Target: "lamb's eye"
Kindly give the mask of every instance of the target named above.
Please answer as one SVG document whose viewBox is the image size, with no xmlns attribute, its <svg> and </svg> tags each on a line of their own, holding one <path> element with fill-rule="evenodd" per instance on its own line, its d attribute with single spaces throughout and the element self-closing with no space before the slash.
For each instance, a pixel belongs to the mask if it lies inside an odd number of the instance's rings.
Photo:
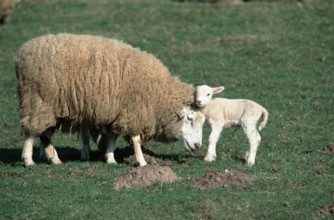
<svg viewBox="0 0 334 220">
<path fill-rule="evenodd" d="M 207 96 L 210 96 L 210 93 L 208 93 Z"/>
</svg>

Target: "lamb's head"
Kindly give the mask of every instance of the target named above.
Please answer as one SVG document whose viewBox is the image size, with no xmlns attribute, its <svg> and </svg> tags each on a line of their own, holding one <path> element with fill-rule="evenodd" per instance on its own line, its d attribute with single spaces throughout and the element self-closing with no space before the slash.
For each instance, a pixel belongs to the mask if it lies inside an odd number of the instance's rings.
<svg viewBox="0 0 334 220">
<path fill-rule="evenodd" d="M 188 108 L 184 108 L 179 114 L 179 116 L 182 121 L 182 123 L 180 131 L 180 136 L 183 140 L 184 146 L 188 151 L 194 151 L 202 146 L 202 131 L 203 125 L 205 121 L 205 117 L 201 112 L 192 110 L 193 109 Z"/>
<path fill-rule="evenodd" d="M 221 92 L 225 89 L 224 88 L 223 86 L 217 87 L 212 87 L 205 85 L 201 85 L 196 87 L 196 103 L 197 107 L 202 108 L 208 105 L 208 104 L 211 99 L 213 94 L 216 94 Z"/>
</svg>

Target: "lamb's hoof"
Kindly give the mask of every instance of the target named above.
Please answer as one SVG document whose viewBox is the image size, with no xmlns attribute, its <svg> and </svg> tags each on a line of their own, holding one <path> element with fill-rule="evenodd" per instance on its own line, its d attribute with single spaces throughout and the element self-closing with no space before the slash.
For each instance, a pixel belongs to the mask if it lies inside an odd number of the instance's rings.
<svg viewBox="0 0 334 220">
<path fill-rule="evenodd" d="M 214 161 L 216 158 L 216 157 L 211 155 L 207 155 L 204 159 L 205 161 L 210 162 Z"/>
<path fill-rule="evenodd" d="M 255 163 L 255 161 L 254 160 L 250 160 L 249 157 L 246 161 L 247 166 L 252 167 Z"/>
<path fill-rule="evenodd" d="M 248 163 L 249 155 L 249 151 L 246 151 L 245 154 L 244 158 Z"/>
</svg>

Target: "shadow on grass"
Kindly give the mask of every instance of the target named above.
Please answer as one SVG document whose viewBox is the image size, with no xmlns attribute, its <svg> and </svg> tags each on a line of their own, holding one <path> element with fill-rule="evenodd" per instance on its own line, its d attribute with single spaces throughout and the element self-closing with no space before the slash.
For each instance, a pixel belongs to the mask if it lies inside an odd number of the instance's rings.
<svg viewBox="0 0 334 220">
<path fill-rule="evenodd" d="M 158 154 L 154 153 L 151 149 L 146 148 L 142 145 L 142 151 L 144 155 L 144 157 L 148 160 L 158 160 L 163 161 L 164 164 L 181 164 L 186 162 L 185 158 L 191 157 L 191 155 L 184 156 L 180 157 L 182 156 L 175 154 Z M 135 160 L 135 155 L 133 147 L 127 146 L 122 148 L 117 148 L 115 151 L 115 159 L 118 163 L 122 163 L 131 164 L 136 163 Z"/>
<path fill-rule="evenodd" d="M 246 164 L 246 159 L 240 154 L 233 154 L 232 153 L 231 158 L 236 161 L 240 161 L 241 163 Z"/>
<path fill-rule="evenodd" d="M 22 164 L 23 166 L 23 163 L 21 159 L 22 149 L 18 148 L 12 149 L 4 148 L 0 148 L 0 164 L 8 164 L 13 165 L 11 166 Z M 56 148 L 58 155 L 62 162 L 79 161 L 80 161 L 80 155 L 81 151 L 78 149 L 73 148 L 68 146 L 64 147 L 57 147 L 56 145 L 55 149 Z M 35 147 L 34 146 L 33 153 L 33 159 L 35 163 L 48 163 L 48 161 L 44 159 L 42 159 L 39 155 L 39 148 Z M 101 153 L 97 151 L 92 151 L 90 154 L 91 157 L 90 161 L 98 161 L 102 159 L 100 155 L 101 155 Z"/>
<path fill-rule="evenodd" d="M 0 148 L 0 164 L 5 164 L 14 166 L 19 165 L 24 165 L 21 159 L 22 149 L 18 148 L 12 149 L 4 148 Z M 175 154 L 155 154 L 152 150 L 142 147 L 143 154 L 148 156 L 154 158 L 165 161 L 169 163 L 176 164 L 181 164 L 186 162 L 185 158 L 194 157 L 194 155 L 182 155 L 182 156 Z M 65 163 L 70 162 L 80 161 L 81 150 L 68 146 L 60 146 L 62 147 L 55 146 L 59 157 L 61 161 Z M 134 156 L 135 159 L 133 147 L 128 146 L 124 147 L 115 149 L 115 159 L 117 163 L 134 164 L 131 162 L 127 159 Z M 99 161 L 104 162 L 104 153 L 98 150 L 94 150 L 90 152 L 90 162 L 97 162 Z M 33 159 L 35 163 L 49 163 L 47 160 L 43 159 L 39 156 L 39 148 L 34 146 L 33 153 Z"/>
</svg>

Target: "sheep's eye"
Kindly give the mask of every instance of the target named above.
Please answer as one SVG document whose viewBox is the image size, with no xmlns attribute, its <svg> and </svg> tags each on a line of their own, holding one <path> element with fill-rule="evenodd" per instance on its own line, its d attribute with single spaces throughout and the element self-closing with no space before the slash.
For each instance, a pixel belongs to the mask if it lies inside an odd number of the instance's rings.
<svg viewBox="0 0 334 220">
<path fill-rule="evenodd" d="M 207 96 L 210 96 L 210 93 L 208 93 Z"/>
<path fill-rule="evenodd" d="M 193 118 L 189 116 L 187 116 L 187 120 L 189 121 L 193 121 Z"/>
</svg>

